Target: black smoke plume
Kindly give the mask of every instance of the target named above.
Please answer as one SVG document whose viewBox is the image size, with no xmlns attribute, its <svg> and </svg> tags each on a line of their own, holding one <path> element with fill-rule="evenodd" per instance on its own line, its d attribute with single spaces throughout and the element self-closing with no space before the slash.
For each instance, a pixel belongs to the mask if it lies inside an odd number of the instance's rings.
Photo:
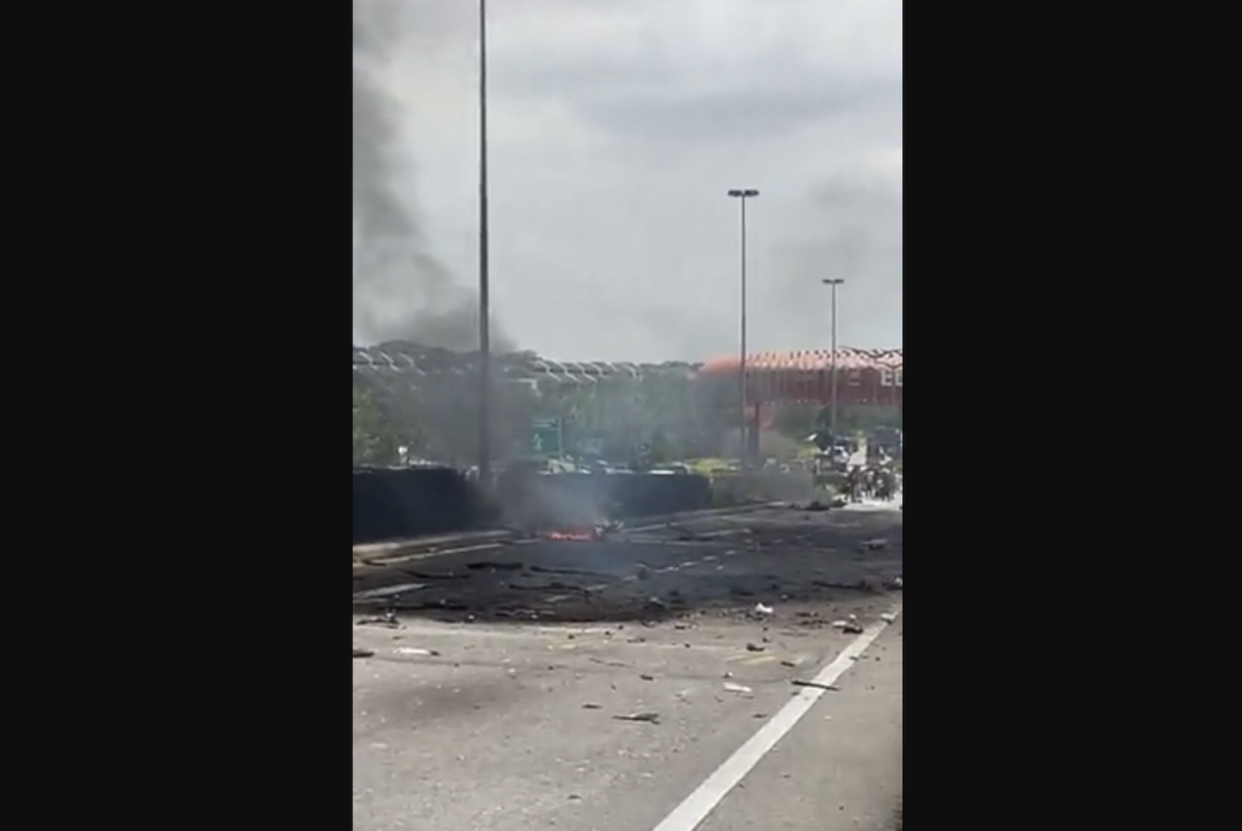
<svg viewBox="0 0 1242 831">
<path fill-rule="evenodd" d="M 395 184 L 413 175 L 397 153 L 400 141 L 399 104 L 381 84 L 381 73 L 389 62 L 403 23 L 399 4 L 390 0 L 353 0 L 353 229 L 354 243 L 353 312 L 355 342 L 372 343 L 397 339 L 462 351 L 478 348 L 478 302 L 474 292 L 457 284 L 439 261 L 429 252 L 415 212 L 400 199 Z M 493 346 L 498 349 L 512 348 L 493 332 Z"/>
</svg>

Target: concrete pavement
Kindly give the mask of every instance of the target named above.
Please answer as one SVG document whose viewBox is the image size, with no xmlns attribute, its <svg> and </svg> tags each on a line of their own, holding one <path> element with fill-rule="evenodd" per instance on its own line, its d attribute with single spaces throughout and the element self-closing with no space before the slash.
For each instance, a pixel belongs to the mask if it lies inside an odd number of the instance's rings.
<svg viewBox="0 0 1242 831">
<path fill-rule="evenodd" d="M 417 563 L 418 569 L 371 575 L 362 590 L 399 589 L 359 605 L 360 618 L 391 606 L 400 623 L 356 625 L 355 644 L 373 651 L 374 657 L 354 661 L 354 829 L 503 829 L 554 828 L 635 831 L 690 831 L 676 812 L 761 731 L 775 724 L 786 732 L 742 773 L 735 786 L 708 796 L 716 800 L 698 827 L 712 831 L 747 828 L 887 828 L 901 790 L 901 618 L 887 628 L 880 616 L 899 607 L 901 594 L 883 589 L 901 569 L 901 514 L 891 509 L 866 507 L 832 512 L 762 511 L 743 517 L 714 517 L 599 543 L 535 543 L 489 552 L 490 561 L 472 561 L 472 552 Z M 878 633 L 828 693 L 792 684 L 812 678 L 860 637 L 831 625 L 851 614 Z M 789 703 L 810 690 L 819 696 L 789 725 Z"/>
</svg>

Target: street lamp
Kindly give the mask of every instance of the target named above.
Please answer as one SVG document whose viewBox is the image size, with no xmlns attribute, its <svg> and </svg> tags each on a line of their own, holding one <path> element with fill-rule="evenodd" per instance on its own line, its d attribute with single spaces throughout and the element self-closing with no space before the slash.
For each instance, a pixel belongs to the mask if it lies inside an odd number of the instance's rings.
<svg viewBox="0 0 1242 831">
<path fill-rule="evenodd" d="M 490 493 L 491 481 L 490 456 L 490 310 L 487 139 L 487 59 L 486 36 L 486 0 L 479 0 L 479 106 L 480 128 L 479 151 L 479 355 L 480 398 L 479 403 L 479 455 L 478 466 L 480 487 Z"/>
<path fill-rule="evenodd" d="M 747 303 L 746 280 L 746 200 L 760 195 L 757 189 L 732 189 L 727 192 L 728 197 L 740 199 L 741 207 L 741 257 L 740 280 L 741 286 L 739 394 L 741 418 L 740 423 L 740 449 L 739 462 L 744 468 L 748 457 L 747 430 L 746 371 L 747 345 Z"/>
<path fill-rule="evenodd" d="M 837 298 L 837 288 L 844 283 L 844 279 L 838 278 L 821 280 L 824 284 L 830 286 L 831 292 L 831 339 L 830 368 L 831 380 L 830 403 L 830 433 L 835 448 L 837 438 Z"/>
</svg>

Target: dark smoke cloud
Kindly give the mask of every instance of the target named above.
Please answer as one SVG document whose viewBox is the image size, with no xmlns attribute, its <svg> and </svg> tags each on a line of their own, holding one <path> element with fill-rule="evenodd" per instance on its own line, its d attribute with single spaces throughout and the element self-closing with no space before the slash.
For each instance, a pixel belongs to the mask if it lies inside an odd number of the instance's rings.
<svg viewBox="0 0 1242 831">
<path fill-rule="evenodd" d="M 399 105 L 382 86 L 377 74 L 388 62 L 403 21 L 399 5 L 391 0 L 355 0 L 353 6 L 353 108 L 354 338 L 364 344 L 399 339 L 457 350 L 472 350 L 478 347 L 478 304 L 474 292 L 460 286 L 428 250 L 417 216 L 401 199 L 394 185 L 412 173 L 396 154 L 400 139 Z M 511 348 L 493 331 L 493 343 L 496 349 Z"/>
</svg>

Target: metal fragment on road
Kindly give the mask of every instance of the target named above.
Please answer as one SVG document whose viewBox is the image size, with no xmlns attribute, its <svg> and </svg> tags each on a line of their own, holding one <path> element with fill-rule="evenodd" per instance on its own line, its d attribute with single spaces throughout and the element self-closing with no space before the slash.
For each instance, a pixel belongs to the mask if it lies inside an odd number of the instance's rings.
<svg viewBox="0 0 1242 831">
<path fill-rule="evenodd" d="M 371 650 L 355 647 L 353 649 L 353 658 L 366 658 L 373 657 L 375 653 Z"/>
<path fill-rule="evenodd" d="M 625 715 L 615 715 L 612 717 L 616 720 L 657 724 L 659 723 L 659 714 L 654 712 L 641 712 Z"/>
<path fill-rule="evenodd" d="M 756 614 L 767 616 L 774 614 L 774 608 L 767 606 L 761 602 L 757 603 L 754 610 Z"/>
<path fill-rule="evenodd" d="M 795 686 L 821 689 L 829 691 L 839 691 L 839 688 L 830 684 L 823 684 L 818 682 L 794 679 L 790 682 Z"/>
<path fill-rule="evenodd" d="M 897 616 L 893 613 L 882 613 L 879 617 L 887 623 L 891 623 L 895 621 Z"/>
<path fill-rule="evenodd" d="M 748 694 L 753 693 L 752 688 L 744 685 L 726 681 L 723 686 L 725 691 L 733 693 L 744 694 Z"/>
<path fill-rule="evenodd" d="M 749 652 L 764 652 L 766 648 L 762 646 L 752 643 L 746 643 L 746 650 Z"/>
<path fill-rule="evenodd" d="M 394 610 L 389 610 L 379 617 L 370 617 L 362 618 L 357 621 L 357 625 L 378 625 L 385 626 L 389 628 L 400 628 L 400 623 Z"/>
<path fill-rule="evenodd" d="M 409 656 L 438 656 L 441 654 L 438 651 L 429 649 L 406 647 L 400 647 L 395 650 L 399 654 Z"/>
<path fill-rule="evenodd" d="M 863 627 L 859 624 L 855 615 L 851 614 L 846 620 L 834 620 L 831 624 L 832 627 L 837 628 L 848 634 L 860 634 L 864 631 Z"/>
</svg>

